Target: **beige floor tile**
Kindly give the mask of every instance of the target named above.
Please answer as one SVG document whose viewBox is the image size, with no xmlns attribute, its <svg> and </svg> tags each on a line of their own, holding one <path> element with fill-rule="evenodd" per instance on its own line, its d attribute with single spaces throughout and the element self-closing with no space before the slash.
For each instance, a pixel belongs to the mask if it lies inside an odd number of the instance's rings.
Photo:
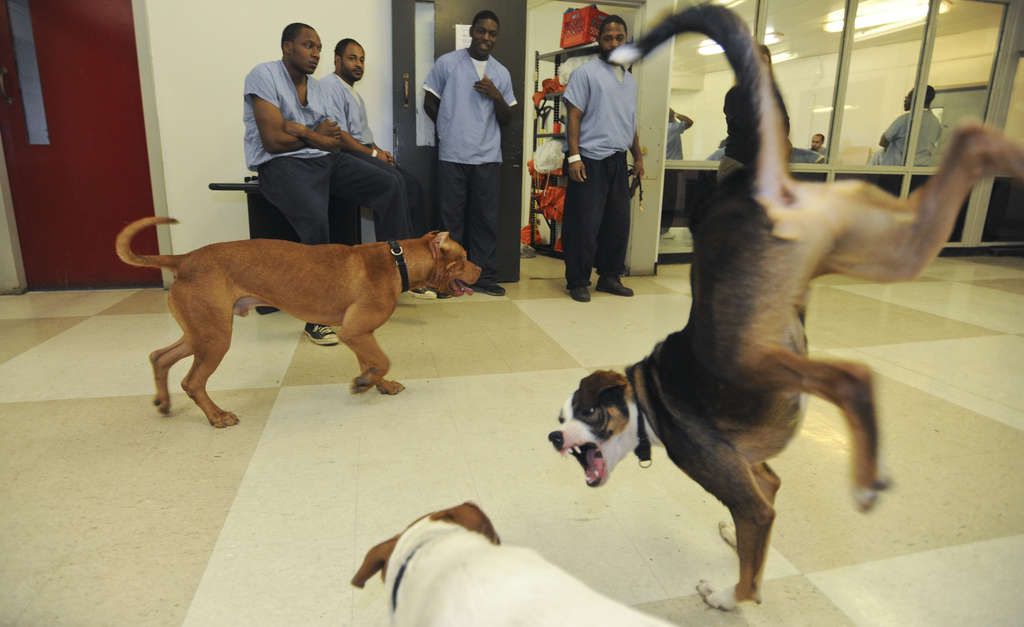
<svg viewBox="0 0 1024 627">
<path fill-rule="evenodd" d="M 42 343 L 85 320 L 82 316 L 69 318 L 40 318 L 18 319 L 0 319 L 0 363 L 7 360 Z"/>
<path fill-rule="evenodd" d="M 837 286 L 842 290 L 896 304 L 1005 333 L 1015 333 L 1024 332 L 1024 296 L 990 288 L 964 283 L 934 282 L 917 282 L 891 285 L 859 285 Z"/>
<path fill-rule="evenodd" d="M 243 426 L 217 431 L 203 422 L 140 417 L 133 407 L 146 404 L 147 398 L 131 397 L 0 404 L 0 431 L 11 436 L 0 439 L 0 492 L 5 503 L 18 505 L 0 509 L 0 624 L 179 624 L 200 578 L 275 397 L 277 390 L 240 390 L 223 394 L 248 417 Z"/>
<path fill-rule="evenodd" d="M 30 292 L 18 295 L 0 295 L 0 319 L 55 318 L 90 316 L 101 312 L 135 293 L 136 290 L 96 290 L 94 291 L 70 291 Z"/>
<path fill-rule="evenodd" d="M 878 402 L 882 460 L 895 482 L 892 488 L 882 494 L 873 511 L 866 514 L 857 513 L 852 498 L 850 444 L 847 428 L 837 409 L 821 400 L 812 400 L 801 433 L 771 465 L 783 480 L 776 504 L 777 514 L 771 545 L 805 573 L 1024 532 L 1024 485 L 1012 478 L 1024 472 L 1024 433 L 884 377 L 878 377 Z"/>
<path fill-rule="evenodd" d="M 762 587 L 762 604 L 743 603 L 736 611 L 726 612 L 710 609 L 697 593 L 638 605 L 637 609 L 680 625 L 704 625 L 709 626 L 779 625 L 816 627 L 824 625 L 835 626 L 855 624 L 804 576 L 796 575 L 773 580 Z"/>
<path fill-rule="evenodd" d="M 167 299 L 168 291 L 162 288 L 139 289 L 131 295 L 117 303 L 100 312 L 99 315 L 123 315 L 168 313 Z"/>
<path fill-rule="evenodd" d="M 409 379 L 575 367 L 579 364 L 541 328 L 507 299 L 467 303 L 443 301 L 414 301 L 410 298 L 401 304 L 388 322 L 375 332 L 375 337 L 392 364 L 387 378 L 403 382 Z M 302 385 L 348 383 L 359 373 L 355 356 L 344 346 L 322 348 L 303 341 L 298 347 L 284 379 L 286 385 Z"/>
<path fill-rule="evenodd" d="M 927 625 L 932 626 L 991 625 L 1019 625 L 1024 612 L 1024 595 L 1019 594 L 1024 582 L 1024 535 L 948 547 L 887 560 L 867 563 L 809 575 L 809 579 L 858 625 Z"/>
<path fill-rule="evenodd" d="M 1016 294 L 1024 294 L 1024 278 L 1007 278 L 1003 279 L 991 279 L 971 281 L 971 284 L 1004 291 Z"/>
<path fill-rule="evenodd" d="M 168 345 L 180 337 L 180 328 L 168 313 L 95 316 L 40 344 L 0 364 L 0 398 L 10 401 L 24 401 L 79 397 L 83 398 L 153 393 L 152 373 L 147 357 L 152 350 Z M 233 389 L 278 386 L 286 370 L 299 337 L 301 323 L 283 314 L 279 317 L 271 316 L 235 318 L 231 349 L 207 384 L 210 390 Z M 169 389 L 180 390 L 180 381 L 192 363 L 187 357 L 172 368 L 169 377 Z"/>
<path fill-rule="evenodd" d="M 817 286 L 812 289 L 807 315 L 807 336 L 810 345 L 815 348 L 838 348 L 914 342 L 928 340 L 994 335 L 992 330 L 869 297 L 861 296 L 828 286 Z"/>
</svg>

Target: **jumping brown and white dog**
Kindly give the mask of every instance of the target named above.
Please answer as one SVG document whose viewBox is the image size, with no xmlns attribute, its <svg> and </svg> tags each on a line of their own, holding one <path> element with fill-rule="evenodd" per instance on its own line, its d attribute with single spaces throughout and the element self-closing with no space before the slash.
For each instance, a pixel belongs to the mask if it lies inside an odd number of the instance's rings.
<svg viewBox="0 0 1024 627">
<path fill-rule="evenodd" d="M 897 199 L 868 184 L 855 181 L 827 184 L 797 182 L 787 172 L 787 144 L 770 74 L 742 20 L 723 8 L 703 4 L 673 15 L 632 46 L 621 46 L 610 58 L 623 64 L 635 61 L 678 33 L 698 31 L 720 43 L 741 85 L 752 97 L 759 133 L 757 162 L 725 180 L 702 216 L 693 225 L 692 305 L 687 325 L 657 345 L 649 356 L 620 373 L 602 370 L 585 377 L 560 412 L 561 429 L 548 434 L 557 451 L 572 453 L 583 467 L 588 486 L 603 486 L 614 466 L 632 451 L 649 460 L 650 442 L 664 446 L 672 462 L 728 507 L 736 527 L 719 526 L 724 539 L 737 549 L 740 565 L 739 583 L 716 591 L 704 580 L 696 588 L 708 605 L 728 611 L 740 601 L 759 600 L 762 573 L 775 513 L 773 503 L 781 481 L 764 461 L 781 452 L 800 427 L 806 392 L 837 404 L 848 422 L 853 440 L 853 473 L 856 504 L 868 511 L 887 482 L 878 469 L 878 434 L 870 371 L 860 363 L 809 360 L 803 323 L 810 279 L 837 272 L 878 281 L 906 280 L 918 275 L 946 243 L 962 203 L 977 180 L 1002 172 L 1024 180 L 1024 151 L 994 130 L 975 124 L 957 129 L 939 170 L 906 200 Z"/>
<path fill-rule="evenodd" d="M 430 514 L 417 520 L 402 532 L 370 549 L 351 583 L 360 589 L 378 571 L 382 572 L 392 625 L 432 627 L 501 627 L 505 626 L 554 627 L 609 625 L 624 627 L 668 627 L 668 623 L 648 616 L 601 595 L 527 548 L 502 546 L 490 520 L 477 505 L 467 502 L 458 506 Z"/>
</svg>

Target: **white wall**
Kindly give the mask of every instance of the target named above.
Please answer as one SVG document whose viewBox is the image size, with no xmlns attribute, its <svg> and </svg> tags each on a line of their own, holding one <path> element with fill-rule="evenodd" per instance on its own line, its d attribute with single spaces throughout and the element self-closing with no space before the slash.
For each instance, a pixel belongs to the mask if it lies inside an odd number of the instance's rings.
<svg viewBox="0 0 1024 627">
<path fill-rule="evenodd" d="M 9 293 L 18 293 L 24 291 L 26 284 L 21 259 L 20 246 L 16 230 L 10 189 L 7 183 L 7 172 L 3 146 L 3 142 L 0 142 L 0 195 L 0 294 Z"/>
<path fill-rule="evenodd" d="M 182 221 L 170 229 L 171 252 L 185 252 L 211 242 L 248 238 L 246 204 L 242 192 L 211 192 L 206 186 L 211 182 L 240 182 L 247 173 L 243 156 L 242 96 L 244 76 L 258 63 L 281 58 L 280 33 L 289 22 L 306 22 L 317 30 L 325 47 L 315 77 L 320 78 L 333 72 L 333 45 L 344 36 L 358 39 L 367 52 L 367 73 L 358 86 L 367 104 L 376 141 L 389 150 L 392 142 L 391 19 L 390 3 L 379 0 L 310 0 L 300 4 L 266 0 L 221 0 L 215 3 L 196 0 L 136 0 L 137 36 L 151 57 L 141 60 L 144 91 L 149 75 L 153 92 L 146 106 L 147 124 L 158 127 L 156 141 L 163 172 L 167 214 Z"/>
</svg>

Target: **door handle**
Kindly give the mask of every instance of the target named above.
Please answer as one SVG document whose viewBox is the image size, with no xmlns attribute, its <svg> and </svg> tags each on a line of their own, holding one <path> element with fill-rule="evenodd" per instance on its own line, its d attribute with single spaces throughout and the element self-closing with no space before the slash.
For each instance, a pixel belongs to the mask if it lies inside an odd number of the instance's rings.
<svg viewBox="0 0 1024 627">
<path fill-rule="evenodd" d="M 12 104 L 13 98 L 7 93 L 6 86 L 6 76 L 8 73 L 7 67 L 0 67 L 0 98 L 8 105 Z"/>
<path fill-rule="evenodd" d="M 402 74 L 403 82 L 403 107 L 408 109 L 410 106 L 410 75 L 407 71 Z"/>
</svg>

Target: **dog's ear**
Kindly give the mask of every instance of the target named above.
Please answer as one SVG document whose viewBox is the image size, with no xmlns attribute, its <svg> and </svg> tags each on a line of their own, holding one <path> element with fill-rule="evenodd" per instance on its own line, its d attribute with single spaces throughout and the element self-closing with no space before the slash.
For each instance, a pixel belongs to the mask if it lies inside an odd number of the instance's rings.
<svg viewBox="0 0 1024 627">
<path fill-rule="evenodd" d="M 471 531 L 479 533 L 487 538 L 492 544 L 501 545 L 500 539 L 489 518 L 476 503 L 467 501 L 458 506 L 432 514 L 429 519 L 448 521 L 459 525 Z"/>
<path fill-rule="evenodd" d="M 387 563 L 397 543 L 399 536 L 397 535 L 389 539 L 376 545 L 367 552 L 362 564 L 352 579 L 351 584 L 356 587 L 363 588 L 367 580 L 379 571 L 383 580 L 386 574 Z"/>
<path fill-rule="evenodd" d="M 432 256 L 435 260 L 439 258 L 445 245 L 449 240 L 449 232 L 436 232 L 430 243 L 430 247 Z"/>
<path fill-rule="evenodd" d="M 603 370 L 595 372 L 581 380 L 579 388 L 581 406 L 588 409 L 598 405 L 601 394 L 608 390 L 616 388 L 625 388 L 628 384 L 628 380 L 623 374 L 608 370 Z"/>
</svg>

